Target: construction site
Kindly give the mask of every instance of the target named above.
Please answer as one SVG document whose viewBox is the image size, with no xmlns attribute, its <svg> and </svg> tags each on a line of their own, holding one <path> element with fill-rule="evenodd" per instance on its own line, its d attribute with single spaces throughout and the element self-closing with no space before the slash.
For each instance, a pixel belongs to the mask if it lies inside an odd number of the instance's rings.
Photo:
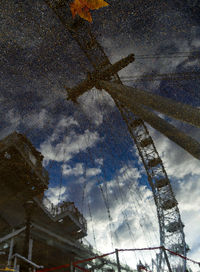
<svg viewBox="0 0 200 272">
<path fill-rule="evenodd" d="M 199 209 L 198 187 L 187 182 L 198 179 L 198 165 L 200 157 L 199 129 L 200 125 L 199 66 L 200 51 L 172 53 L 157 55 L 140 55 L 131 49 L 115 55 L 109 47 L 114 41 L 101 37 L 100 30 L 101 19 L 106 30 L 107 17 L 110 25 L 110 33 L 121 26 L 113 17 L 115 3 L 123 20 L 132 16 L 130 2 L 127 8 L 111 1 L 95 8 L 89 0 L 87 5 L 78 0 L 73 2 L 68 0 L 8 1 L 4 0 L 1 5 L 4 31 L 5 36 L 2 40 L 3 79 L 1 100 L 3 117 L 0 138 L 0 271 L 33 272 L 63 271 L 142 272 L 196 272 L 200 271 L 199 247 L 195 241 L 199 232 L 197 226 L 192 223 Z M 138 61 L 154 60 L 171 61 L 167 66 L 180 68 L 169 73 L 159 67 L 160 73 L 145 73 L 140 76 L 128 76 L 130 67 L 138 67 Z M 162 6 L 167 15 L 167 7 L 157 0 L 154 6 L 145 2 L 144 12 L 140 2 L 136 1 L 134 8 L 140 15 L 152 9 L 159 13 Z M 89 12 L 96 9 L 100 12 L 93 19 Z M 189 11 L 199 10 L 199 5 L 195 4 Z M 183 87 L 180 97 L 174 92 Z M 193 71 L 183 71 L 182 65 L 190 70 L 193 64 Z M 126 48 L 126 41 L 122 39 L 119 43 Z M 190 188 L 196 197 L 190 199 Z M 194 205 L 194 216 L 190 211 L 192 205 Z M 193 22 L 199 22 L 195 14 Z M 193 228 L 196 236 L 192 236 Z M 165 89 L 164 96 L 161 89 Z"/>
</svg>

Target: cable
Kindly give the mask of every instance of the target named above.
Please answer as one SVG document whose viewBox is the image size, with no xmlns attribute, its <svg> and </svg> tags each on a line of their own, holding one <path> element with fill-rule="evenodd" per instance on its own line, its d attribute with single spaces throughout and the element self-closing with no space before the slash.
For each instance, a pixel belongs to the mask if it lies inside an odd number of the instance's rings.
<svg viewBox="0 0 200 272">
<path fill-rule="evenodd" d="M 109 220 L 109 226 L 111 235 L 111 239 L 112 247 L 114 246 L 113 243 L 112 232 L 113 226 L 112 219 L 109 206 L 108 201 L 109 197 L 108 196 L 108 192 L 106 184 L 107 183 L 103 181 L 102 185 L 104 185 L 102 186 L 100 185 L 101 188 L 100 189 L 104 203 L 106 207 Z M 88 202 L 88 206 L 90 217 L 91 217 L 91 221 L 92 221 L 92 217 L 90 205 L 90 202 Z M 116 237 L 116 242 L 117 240 L 119 244 L 119 238 L 116 232 L 114 230 L 114 234 Z M 93 228 L 93 238 L 95 242 L 96 245 L 96 240 L 94 230 Z M 104 187 L 105 187 L 105 193 L 104 195 L 103 188 Z M 91 158 L 91 154 L 89 150 L 90 156 Z M 104 169 L 101 170 L 104 172 Z M 123 255 L 122 257 L 124 258 Z M 125 262 L 126 264 L 126 261 Z"/>
<path fill-rule="evenodd" d="M 113 238 L 112 231 L 111 227 L 112 219 L 110 212 L 109 206 L 103 191 L 101 184 L 99 182 L 99 186 L 103 200 L 106 208 L 109 221 L 110 235 L 112 248 L 114 248 Z"/>
<path fill-rule="evenodd" d="M 120 188 L 119 184 L 118 183 L 118 188 Z M 143 231 L 142 225 L 140 225 L 142 229 Z M 121 197 L 122 199 L 123 202 L 123 197 Z M 114 160 L 113 159 L 113 161 L 114 161 Z M 137 210 L 137 209 L 136 208 L 136 210 Z M 124 214 L 124 216 L 125 216 L 125 215 Z"/>
<path fill-rule="evenodd" d="M 61 194 L 62 180 L 63 174 L 62 173 L 62 169 L 61 171 L 60 178 L 59 191 L 58 204 L 60 201 Z"/>
<path fill-rule="evenodd" d="M 124 171 L 126 176 L 127 176 L 127 180 L 129 181 L 133 178 L 129 176 L 126 174 L 130 172 L 129 170 L 131 170 L 130 165 L 131 164 L 122 165 L 121 163 L 119 164 L 123 167 L 125 166 L 127 171 Z M 113 161 L 114 164 L 115 160 L 115 156 L 112 151 L 109 145 L 107 145 L 106 141 L 105 144 L 106 145 L 108 150 L 110 151 L 108 152 L 112 155 Z M 112 130 L 110 130 L 111 134 L 110 136 L 112 137 L 112 143 L 114 140 L 114 136 L 113 138 Z M 130 154 L 129 153 L 127 154 L 128 156 L 129 161 L 132 161 L 133 158 L 130 158 Z M 118 188 L 120 188 L 120 186 L 118 183 Z M 129 145 L 130 143 L 131 142 L 126 143 Z M 127 184 L 128 183 L 123 184 L 126 186 Z M 132 187 L 127 188 L 130 190 L 131 188 Z M 141 196 L 140 194 L 140 198 L 141 200 Z M 109 120 L 108 117 L 107 120 Z M 111 124 L 110 124 L 111 126 L 113 125 Z M 154 214 L 153 211 L 152 214 Z M 133 183 L 132 185 L 134 185 Z M 135 187 L 137 187 L 136 185 Z M 127 135 L 128 137 L 128 134 Z"/>
<path fill-rule="evenodd" d="M 109 198 L 108 192 L 107 183 L 104 171 L 103 170 L 105 180 L 103 184 L 105 188 L 106 197 L 107 199 L 107 203 L 110 203 L 109 202 L 110 196 Z M 118 244 L 119 244 L 120 240 L 118 235 L 114 228 L 113 222 L 111 222 L 112 227 L 114 235 L 115 235 L 115 239 Z M 110 208 L 110 205 L 108 204 L 109 206 Z"/>
<path fill-rule="evenodd" d="M 122 212 L 122 213 L 124 217 L 125 223 L 127 225 L 130 236 L 131 237 L 134 239 L 132 235 L 132 232 L 130 226 L 128 222 L 128 219 L 125 211 Z M 117 184 L 118 186 L 119 195 L 121 195 L 122 206 L 124 204 L 124 200 L 122 194 L 121 192 L 120 194 L 120 186 L 119 183 Z M 113 160 L 112 162 L 113 164 L 115 160 L 114 158 L 115 158 L 113 155 Z M 106 142 L 103 144 L 107 146 L 107 144 Z M 111 153 L 112 153 L 110 149 L 109 147 L 110 154 Z M 117 180 L 118 182 L 118 177 Z M 106 187 L 106 184 L 105 185 Z M 116 198 L 117 200 L 117 197 Z M 143 231 L 143 228 L 142 229 Z"/>
<path fill-rule="evenodd" d="M 86 191 L 87 183 L 87 179 L 85 178 L 83 185 L 83 189 L 81 201 L 81 211 L 83 215 L 84 213 L 84 203 L 86 196 Z M 86 172 L 86 171 L 87 170 L 83 171 Z"/>
<path fill-rule="evenodd" d="M 99 185 L 97 188 L 99 187 L 101 192 L 102 196 L 107 212 L 109 220 L 109 222 L 113 221 L 112 220 L 111 215 L 109 210 L 109 206 L 105 196 L 103 192 L 103 190 L 100 184 L 100 188 Z M 92 224 L 93 222 L 91 210 L 90 204 L 88 200 L 88 207 L 89 213 L 91 220 Z M 88 150 L 88 153 L 91 161 L 94 161 L 93 156 L 91 154 L 90 150 Z M 110 231 L 111 237 L 111 242 L 113 248 L 112 232 L 110 223 L 109 224 Z M 89 143 L 89 138 L 87 137 L 84 138 L 86 145 L 87 147 Z M 94 229 L 92 230 L 93 232 L 93 238 L 95 242 L 95 247 L 96 245 L 96 241 Z M 82 198 L 82 200 L 83 202 L 85 198 L 86 200 L 86 196 L 85 195 L 83 191 L 83 194 L 85 197 Z M 85 187 L 86 189 L 86 184 Z M 86 173 L 86 170 L 85 171 Z"/>
<path fill-rule="evenodd" d="M 197 57 L 195 56 L 199 57 L 200 55 L 198 51 L 193 51 L 187 52 L 187 51 L 185 52 L 178 52 L 162 54 L 155 54 L 149 55 L 151 54 L 143 55 L 137 55 L 136 53 L 135 57 L 135 61 L 137 59 L 144 59 L 161 58 L 175 58 L 190 57 Z M 191 54 L 196 54 L 198 55 L 193 55 L 191 56 Z M 189 53 L 190 55 L 188 55 Z"/>
<path fill-rule="evenodd" d="M 120 77 L 123 82 L 141 81 L 150 81 L 155 80 L 153 81 L 160 80 L 188 80 L 200 78 L 200 72 L 190 72 L 186 73 L 187 72 L 183 73 L 174 73 L 156 74 L 144 74 L 140 76 L 122 76 Z"/>
<path fill-rule="evenodd" d="M 90 201 L 88 201 L 88 208 L 91 221 L 92 227 L 93 238 L 95 247 L 97 250 L 96 236 L 95 235 L 93 221 L 91 210 Z"/>
<path fill-rule="evenodd" d="M 100 180 L 98 180 L 99 185 L 98 186 L 99 190 L 100 188 L 101 195 L 105 205 L 109 221 L 109 224 L 111 243 L 112 248 L 114 248 L 113 238 L 112 231 L 112 219 L 110 211 L 110 208 L 108 202 L 108 198 L 107 200 L 105 193 L 104 195 L 103 189 L 100 183 Z M 92 161 L 94 161 L 93 156 L 90 151 L 89 149 L 88 152 L 91 162 Z M 88 137 L 87 140 L 85 137 L 85 141 L 89 141 Z M 90 119 L 89 121 L 89 128 L 90 126 Z M 94 100 L 94 97 L 91 98 Z"/>
</svg>

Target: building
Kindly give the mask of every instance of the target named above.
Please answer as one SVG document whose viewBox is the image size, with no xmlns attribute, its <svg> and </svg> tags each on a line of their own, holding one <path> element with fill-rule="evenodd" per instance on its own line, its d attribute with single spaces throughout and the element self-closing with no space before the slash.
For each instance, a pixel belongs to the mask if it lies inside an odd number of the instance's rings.
<svg viewBox="0 0 200 272">
<path fill-rule="evenodd" d="M 90 258 L 96 254 L 91 246 L 86 246 L 79 240 L 87 235 L 87 224 L 85 219 L 75 206 L 73 202 L 64 202 L 55 206 L 43 195 L 48 186 L 49 179 L 47 171 L 43 168 L 42 163 L 43 157 L 41 153 L 37 151 L 28 139 L 23 135 L 15 132 L 0 141 L 0 212 L 0 264 L 2 268 L 8 267 L 14 269 L 14 271 L 34 271 L 42 269 L 43 267 L 48 268 L 70 264 L 58 271 L 69 271 L 74 270 L 72 263 L 77 260 Z M 78 264 L 93 271 L 102 268 L 103 272 L 117 267 L 117 263 L 106 258 L 102 258 L 88 263 Z M 121 266 L 121 270 L 130 271 L 130 268 Z"/>
</svg>

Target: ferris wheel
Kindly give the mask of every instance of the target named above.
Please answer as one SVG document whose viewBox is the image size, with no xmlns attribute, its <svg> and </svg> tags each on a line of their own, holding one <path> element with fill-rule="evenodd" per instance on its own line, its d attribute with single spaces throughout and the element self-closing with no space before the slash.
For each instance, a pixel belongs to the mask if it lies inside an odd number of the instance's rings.
<svg viewBox="0 0 200 272">
<path fill-rule="evenodd" d="M 139 156 L 143 163 L 147 176 L 149 184 L 152 190 L 157 212 L 160 234 L 160 245 L 185 256 L 188 249 L 185 241 L 184 226 L 181 219 L 177 201 L 174 194 L 167 174 L 162 161 L 157 151 L 152 138 L 149 133 L 145 121 L 189 152 L 194 156 L 199 159 L 199 144 L 195 140 L 181 132 L 171 125 L 167 123 L 152 112 L 148 111 L 144 106 L 149 106 L 156 110 L 190 123 L 192 122 L 195 126 L 199 126 L 198 117 L 199 111 L 191 107 L 165 100 L 135 89 L 124 87 L 117 73 L 121 69 L 130 63 L 134 60 L 134 56 L 131 55 L 115 64 L 111 64 L 103 49 L 97 41 L 95 37 L 92 33 L 89 25 L 79 18 L 70 24 L 68 19 L 65 15 L 68 5 L 67 1 L 54 1 L 46 0 L 46 2 L 53 10 L 78 44 L 92 65 L 94 70 L 83 82 L 71 89 L 67 88 L 68 94 L 68 98 L 75 102 L 80 95 L 94 87 L 105 90 L 110 94 L 118 108 L 130 134 L 137 148 Z M 159 267 L 161 268 L 165 261 L 164 254 L 162 251 L 159 256 Z M 167 108 L 168 106 L 175 111 L 174 114 Z M 181 116 L 181 112 L 185 112 L 185 117 Z"/>
<path fill-rule="evenodd" d="M 148 182 L 148 186 L 152 193 L 157 214 L 159 229 L 159 240 L 161 248 L 160 252 L 157 256 L 156 265 L 157 271 L 163 271 L 168 265 L 168 259 L 175 263 L 172 255 L 164 250 L 166 248 L 185 257 L 188 250 L 188 247 L 185 241 L 184 226 L 181 219 L 177 201 L 163 163 L 154 143 L 153 138 L 150 134 L 149 125 L 166 136 L 184 149 L 197 159 L 200 159 L 200 144 L 195 140 L 161 118 L 155 111 L 168 116 L 188 123 L 198 127 L 200 126 L 199 117 L 199 110 L 187 105 L 182 104 L 139 89 L 126 86 L 122 84 L 123 79 L 118 76 L 119 71 L 134 61 L 137 56 L 132 54 L 112 64 L 101 46 L 92 32 L 90 25 L 81 19 L 71 20 L 67 13 L 69 0 L 45 0 L 50 10 L 53 10 L 59 19 L 59 23 L 63 25 L 80 47 L 83 53 L 92 67 L 92 71 L 88 72 L 87 76 L 79 85 L 72 88 L 66 88 L 68 100 L 73 102 L 74 108 L 79 108 L 78 101 L 79 97 L 83 96 L 94 87 L 99 99 L 104 95 L 114 102 L 116 108 L 124 126 L 128 132 L 126 136 L 130 138 L 134 143 L 133 148 L 137 150 L 137 159 L 142 162 Z M 99 179 L 98 184 L 108 214 L 108 218 L 112 224 L 112 215 L 110 211 L 108 190 L 110 186 Z M 125 211 L 121 211 L 129 232 L 130 238 L 132 235 L 132 231 L 128 222 L 128 216 Z M 82 172 L 86 179 L 91 173 L 82 170 L 81 165 L 76 162 L 76 170 Z M 86 184 L 84 182 L 81 202 L 84 203 L 86 196 Z M 89 150 L 88 154 L 90 162 L 98 159 Z M 88 200 L 88 213 L 92 223 L 91 203 Z M 62 201 L 61 196 L 62 175 L 61 173 L 60 182 L 60 191 L 58 197 L 58 201 Z M 181 261 L 180 271 L 185 271 L 185 260 Z M 62 171 L 66 173 L 70 173 L 71 169 L 63 168 Z M 121 195 L 121 199 L 124 205 L 126 201 L 125 196 Z M 112 163 L 114 164 L 115 154 L 111 154 Z M 87 130 L 85 134 L 86 141 L 89 141 Z M 105 147 L 112 152 L 108 142 Z M 94 225 L 93 227 L 93 235 L 95 240 Z M 131 184 L 131 179 L 126 173 L 128 178 Z M 190 77 L 186 73 L 184 77 Z M 107 115 L 107 119 L 113 117 Z M 72 125 L 76 123 L 73 119 Z M 95 139 L 96 135 L 94 132 L 93 136 Z M 63 157 L 66 155 L 64 149 Z M 110 230 L 111 235 L 113 235 L 111 228 Z M 127 167 L 125 172 L 129 172 Z M 57 153 L 61 152 L 58 148 Z M 120 182 L 118 185 L 120 191 Z M 163 76 L 168 77 L 165 73 Z"/>
</svg>

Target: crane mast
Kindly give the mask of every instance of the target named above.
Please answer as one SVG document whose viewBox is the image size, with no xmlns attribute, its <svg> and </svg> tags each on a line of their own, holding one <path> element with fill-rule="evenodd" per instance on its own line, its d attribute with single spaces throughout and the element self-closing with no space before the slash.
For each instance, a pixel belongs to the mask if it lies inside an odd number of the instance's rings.
<svg viewBox="0 0 200 272">
<path fill-rule="evenodd" d="M 152 190 L 155 203 L 157 210 L 157 214 L 160 232 L 160 245 L 165 247 L 185 256 L 186 256 L 186 246 L 183 228 L 184 226 L 181 220 L 178 204 L 175 197 L 167 174 L 162 161 L 157 151 L 153 141 L 143 120 L 128 109 L 125 105 L 114 99 L 123 119 L 126 122 L 128 130 L 136 145 L 140 157 L 142 161 L 147 174 L 149 184 Z M 79 45 L 83 52 L 89 60 L 95 71 L 99 71 L 104 68 L 112 65 L 109 60 L 100 44 L 97 41 L 95 37 L 92 33 L 89 24 L 81 19 L 76 18 L 73 23 L 69 23 L 69 18 L 66 14 L 68 8 L 68 0 L 44 0 L 53 10 L 59 18 L 61 22 L 68 30 Z M 121 84 L 122 83 L 117 73 L 109 77 L 109 81 Z M 161 251 L 159 261 L 159 272 L 164 264 L 164 255 Z M 182 271 L 185 271 L 185 262 L 183 265 Z M 168 255 L 169 259 L 172 256 Z"/>
</svg>

